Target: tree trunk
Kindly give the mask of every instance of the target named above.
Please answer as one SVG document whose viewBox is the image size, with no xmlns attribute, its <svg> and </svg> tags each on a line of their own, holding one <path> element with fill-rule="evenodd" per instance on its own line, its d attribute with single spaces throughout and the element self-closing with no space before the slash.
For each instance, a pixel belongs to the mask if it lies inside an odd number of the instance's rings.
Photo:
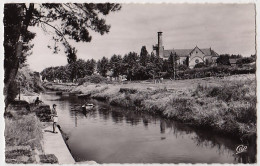
<svg viewBox="0 0 260 166">
<path fill-rule="evenodd" d="M 22 53 L 22 45 L 23 39 L 22 37 L 26 32 L 29 25 L 30 19 L 31 21 L 32 13 L 34 8 L 34 4 L 30 4 L 29 8 L 30 9 L 26 10 L 25 20 L 24 18 L 23 24 L 21 20 L 16 28 L 16 32 L 17 34 L 15 39 L 13 45 L 15 45 L 14 50 L 15 48 L 14 54 L 15 54 L 14 56 L 8 55 L 4 55 L 14 57 L 12 60 L 12 64 L 8 64 L 11 65 L 12 65 L 8 71 L 5 69 L 6 72 L 4 73 L 8 76 L 4 76 L 8 79 L 5 80 L 4 95 L 5 93 L 5 103 L 6 107 L 7 107 L 10 101 L 9 93 L 11 89 L 11 87 L 10 85 L 14 83 L 18 71 L 19 65 L 19 58 L 21 57 Z M 24 9 L 24 5 L 20 5 L 19 7 L 18 5 L 19 15 L 19 16 L 23 16 Z"/>
</svg>

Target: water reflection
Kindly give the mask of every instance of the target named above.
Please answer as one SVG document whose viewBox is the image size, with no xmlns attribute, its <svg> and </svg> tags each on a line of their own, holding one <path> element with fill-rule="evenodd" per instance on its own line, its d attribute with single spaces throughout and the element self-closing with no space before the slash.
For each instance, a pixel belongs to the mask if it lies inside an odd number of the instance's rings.
<svg viewBox="0 0 260 166">
<path fill-rule="evenodd" d="M 110 110 L 108 108 L 104 108 L 102 107 L 98 109 L 99 111 L 99 115 L 102 119 L 107 120 L 110 118 Z"/>
<path fill-rule="evenodd" d="M 77 127 L 77 111 L 73 111 L 75 112 L 75 127 Z"/>
<path fill-rule="evenodd" d="M 239 154 L 233 156 L 235 156 L 235 160 L 239 163 L 247 164 L 248 163 L 256 163 L 256 155 L 255 157 L 256 153 L 254 152 L 251 151 L 243 153 Z"/>
<path fill-rule="evenodd" d="M 165 132 L 166 125 L 165 121 L 161 120 L 160 121 L 160 131 L 163 135 Z"/>
<path fill-rule="evenodd" d="M 64 114 L 64 119 L 66 119 L 65 111 L 68 112 L 69 117 L 73 119 L 75 128 L 71 128 L 68 121 L 63 120 L 64 125 L 69 127 L 66 128 L 71 138 L 69 142 L 74 157 L 83 160 L 87 157 L 91 156 L 90 160 L 95 160 L 100 163 L 109 162 L 120 162 L 120 163 L 137 161 L 148 162 L 173 163 L 185 162 L 192 163 L 202 162 L 207 163 L 252 163 L 256 162 L 256 151 L 251 150 L 248 153 L 236 155 L 235 152 L 236 147 L 241 143 L 240 141 L 217 135 L 213 132 L 199 129 L 195 129 L 183 124 L 165 119 L 156 116 L 130 110 L 110 106 L 105 103 L 92 100 L 80 100 L 75 97 L 62 96 L 58 98 L 52 95 L 47 95 L 45 99 L 52 103 L 53 102 L 57 103 L 59 108 L 61 108 Z M 97 106 L 93 110 L 84 112 L 80 111 L 71 111 L 70 108 L 75 104 L 82 104 L 86 102 L 93 103 Z M 83 141 L 78 140 L 78 136 L 82 137 Z"/>
</svg>

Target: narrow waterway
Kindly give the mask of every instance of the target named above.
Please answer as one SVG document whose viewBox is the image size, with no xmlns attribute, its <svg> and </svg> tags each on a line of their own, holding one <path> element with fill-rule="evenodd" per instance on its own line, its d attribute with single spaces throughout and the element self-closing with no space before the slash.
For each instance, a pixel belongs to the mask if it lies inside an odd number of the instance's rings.
<svg viewBox="0 0 260 166">
<path fill-rule="evenodd" d="M 75 160 L 80 161 L 94 160 L 99 163 L 235 163 L 242 162 L 242 159 L 237 156 L 235 150 L 240 143 L 234 140 L 224 137 L 218 136 L 210 131 L 205 131 L 191 128 L 181 123 L 179 123 L 143 113 L 139 113 L 132 110 L 128 110 L 123 108 L 113 107 L 103 102 L 99 102 L 95 100 L 88 100 L 87 102 L 95 104 L 96 106 L 93 110 L 86 113 L 70 110 L 77 105 L 83 105 L 86 101 L 79 99 L 75 96 L 64 95 L 58 96 L 53 92 L 41 94 L 40 98 L 47 104 L 56 104 L 59 118 L 59 123 L 68 138 L 67 143 Z"/>
</svg>

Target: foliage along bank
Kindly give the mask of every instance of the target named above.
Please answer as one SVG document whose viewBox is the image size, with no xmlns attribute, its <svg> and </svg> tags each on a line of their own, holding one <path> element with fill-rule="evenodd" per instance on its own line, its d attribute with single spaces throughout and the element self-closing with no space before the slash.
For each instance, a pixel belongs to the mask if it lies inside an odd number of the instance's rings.
<svg viewBox="0 0 260 166">
<path fill-rule="evenodd" d="M 175 55 L 171 54 L 168 59 L 163 59 L 157 56 L 153 53 L 149 54 L 145 46 L 142 46 L 140 54 L 133 52 L 128 53 L 123 56 L 114 54 L 111 58 L 104 57 L 97 61 L 92 59 L 86 61 L 81 59 L 73 63 L 63 66 L 45 68 L 41 73 L 44 79 L 46 78 L 49 81 L 54 81 L 55 79 L 62 80 L 62 82 L 78 82 L 76 81 L 82 82 L 82 78 L 83 78 L 98 74 L 104 77 L 108 77 L 107 76 L 116 78 L 120 76 L 126 76 L 127 80 L 144 80 L 158 78 L 185 79 L 200 78 L 214 76 L 219 76 L 239 74 L 244 74 L 255 73 L 256 69 L 255 62 L 257 58 L 253 55 L 250 57 L 243 57 L 240 55 L 227 55 L 229 54 L 220 55 L 217 60 L 217 64 L 204 63 L 200 63 L 196 64 L 194 68 L 190 69 L 187 65 L 183 64 L 178 64 L 177 61 L 179 57 Z M 229 59 L 233 59 L 231 58 L 236 59 L 236 65 L 231 66 Z"/>
<path fill-rule="evenodd" d="M 136 111 L 143 111 L 162 115 L 164 117 L 177 120 L 197 127 L 209 128 L 218 133 L 231 135 L 237 137 L 245 138 L 257 135 L 256 134 L 256 88 L 255 75 L 249 75 L 231 76 L 223 78 L 209 78 L 209 80 L 203 80 L 199 79 L 197 83 L 194 83 L 194 80 L 189 80 L 173 82 L 162 84 L 159 87 L 153 84 L 147 83 L 112 84 L 108 85 L 104 84 L 95 85 L 86 83 L 73 89 L 72 92 L 80 92 L 86 94 L 91 94 L 92 98 L 105 101 L 112 105 L 132 108 Z M 182 88 L 176 88 L 180 86 Z"/>
</svg>

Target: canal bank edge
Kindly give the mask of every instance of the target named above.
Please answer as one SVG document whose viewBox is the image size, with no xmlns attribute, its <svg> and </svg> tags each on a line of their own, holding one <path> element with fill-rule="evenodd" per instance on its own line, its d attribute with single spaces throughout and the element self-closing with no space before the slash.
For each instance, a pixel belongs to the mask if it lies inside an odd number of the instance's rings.
<svg viewBox="0 0 260 166">
<path fill-rule="evenodd" d="M 43 136 L 42 140 L 40 140 L 43 152 L 39 152 L 36 148 L 34 151 L 36 163 L 44 163 L 46 162 L 41 162 L 40 156 L 49 156 L 53 155 L 55 156 L 51 157 L 53 159 L 47 159 L 47 161 L 50 161 L 55 163 L 56 157 L 57 159 L 58 164 L 75 164 L 77 163 L 71 154 L 70 151 L 67 146 L 66 142 L 63 138 L 62 134 L 61 127 L 57 127 L 57 133 L 53 133 L 52 122 L 41 122 L 42 124 L 42 132 Z M 22 99 L 28 103 L 33 103 L 33 99 L 34 99 L 38 96 L 23 96 Z M 98 164 L 94 161 L 86 161 L 82 162 L 78 162 L 80 163 L 89 164 Z M 41 107 L 41 105 L 43 109 L 46 109 L 51 107 L 42 103 L 38 106 Z M 37 109 L 36 107 L 36 112 L 35 112 L 37 115 Z M 49 112 L 47 111 L 49 110 L 45 111 L 43 112 Z M 36 116 L 38 119 L 40 118 Z"/>
<path fill-rule="evenodd" d="M 62 137 L 60 130 L 57 131 L 57 133 L 52 133 L 52 125 L 47 125 L 47 126 L 43 128 L 43 148 L 45 153 L 48 154 L 53 154 L 57 157 L 59 165 L 60 164 L 74 164 L 75 162 L 75 161 L 68 149 Z"/>
<path fill-rule="evenodd" d="M 76 162 L 75 160 L 71 154 L 70 151 L 62 134 L 61 126 L 59 124 L 57 128 L 58 129 L 57 133 L 52 133 L 53 128 L 52 127 L 52 122 L 49 123 L 45 123 L 45 124 L 42 130 L 43 134 L 43 149 L 45 154 L 53 154 L 57 157 L 59 165 L 60 164 L 75 164 L 79 163 L 92 164 L 97 164 L 96 162 L 91 160 L 92 161 Z"/>
<path fill-rule="evenodd" d="M 43 135 L 42 146 L 44 154 L 53 154 L 57 157 L 59 165 L 60 164 L 74 164 L 75 162 L 75 161 L 66 145 L 65 141 L 63 138 L 59 127 L 58 130 L 56 134 L 54 133 L 52 133 L 53 128 L 52 127 L 52 122 L 42 122 L 42 131 Z M 33 103 L 33 100 L 37 97 L 35 96 L 23 96 L 22 98 L 29 103 Z M 48 108 L 49 110 L 50 106 L 48 105 L 46 105 L 45 109 Z M 49 112 L 47 111 L 42 111 L 45 112 Z"/>
<path fill-rule="evenodd" d="M 237 75 L 220 78 L 211 77 L 206 79 L 178 80 L 165 82 L 161 84 L 155 84 L 145 81 L 109 84 L 95 84 L 86 82 L 82 85 L 71 87 L 69 88 L 60 84 L 48 83 L 49 89 L 54 89 L 58 91 L 66 91 L 66 93 L 73 94 L 77 93 L 81 96 L 89 96 L 94 99 L 107 102 L 112 105 L 124 107 L 133 108 L 137 111 L 142 111 L 154 114 L 158 114 L 163 117 L 179 121 L 190 125 L 194 127 L 205 128 L 209 128 L 220 134 L 227 135 L 234 137 L 239 138 L 244 142 L 255 142 L 256 138 L 256 127 L 254 122 L 256 119 L 256 102 L 255 90 L 256 86 L 255 81 L 255 75 L 251 74 L 246 75 Z M 239 122 L 243 120 L 249 122 Z M 243 118 L 245 117 L 249 118 L 248 120 Z"/>
</svg>

